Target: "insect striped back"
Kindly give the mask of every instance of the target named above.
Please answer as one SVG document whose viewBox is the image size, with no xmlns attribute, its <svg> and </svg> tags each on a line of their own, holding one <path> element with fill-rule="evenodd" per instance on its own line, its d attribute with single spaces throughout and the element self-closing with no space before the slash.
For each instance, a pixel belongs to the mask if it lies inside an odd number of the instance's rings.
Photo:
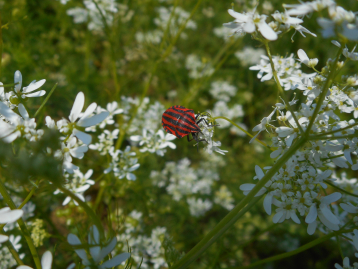
<svg viewBox="0 0 358 269">
<path fill-rule="evenodd" d="M 162 125 L 166 132 L 174 135 L 178 138 L 181 138 L 192 133 L 196 133 L 200 132 L 200 127 L 196 124 L 196 120 L 194 112 L 192 109 L 188 109 L 182 106 L 173 106 L 169 108 L 163 113 L 162 120 Z"/>
</svg>

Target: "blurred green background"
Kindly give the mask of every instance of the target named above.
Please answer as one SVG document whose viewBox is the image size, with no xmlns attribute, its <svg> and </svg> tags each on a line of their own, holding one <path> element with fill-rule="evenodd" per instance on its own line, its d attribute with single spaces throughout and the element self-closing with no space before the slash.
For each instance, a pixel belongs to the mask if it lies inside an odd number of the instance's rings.
<svg viewBox="0 0 358 269">
<path fill-rule="evenodd" d="M 202 1 L 191 20 L 196 23 L 196 29 L 184 29 L 185 38 L 180 37 L 174 45 L 173 52 L 154 69 L 155 64 L 174 40 L 174 35 L 169 33 L 162 45 L 138 41 L 137 32 L 145 33 L 159 28 L 153 21 L 158 17 L 158 7 L 172 7 L 175 1 L 134 0 L 117 2 L 128 7 L 114 15 L 114 21 L 107 29 L 89 30 L 88 23 L 76 24 L 66 12 L 72 8 L 84 6 L 82 1 L 68 1 L 64 6 L 60 1 L 46 0 L 14 0 L 0 2 L 1 8 L 3 51 L 0 80 L 5 84 L 12 83 L 14 72 L 19 69 L 22 73 L 24 86 L 34 80 L 47 79 L 43 87 L 48 93 L 56 82 L 57 88 L 37 120 L 39 126 L 44 127 L 44 118 L 47 114 L 56 119 L 67 117 L 77 92 L 84 91 L 87 105 L 95 101 L 104 108 L 108 102 L 120 101 L 121 96 L 140 97 L 149 77 L 154 74 L 146 95 L 152 103 L 159 101 L 165 108 L 175 105 L 184 105 L 198 112 L 211 111 L 216 101 L 209 92 L 212 81 L 226 81 L 237 88 L 237 94 L 228 102 L 229 106 L 240 104 L 245 114 L 234 121 L 244 124 L 249 131 L 272 111 L 272 107 L 278 100 L 277 88 L 272 81 L 263 83 L 258 80 L 255 72 L 248 69 L 250 65 L 234 55 L 246 47 L 261 49 L 260 44 L 249 36 L 225 40 L 214 33 L 214 28 L 221 28 L 222 24 L 234 20 L 226 11 L 231 7 L 231 1 Z M 216 205 L 203 216 L 194 219 L 182 202 L 173 201 L 164 190 L 153 186 L 150 177 L 151 171 L 162 171 L 167 161 L 176 162 L 184 158 L 190 159 L 194 168 L 204 159 L 202 151 L 197 152 L 195 147 L 185 139 L 175 140 L 177 148 L 168 150 L 164 157 L 151 154 L 139 154 L 140 169 L 135 172 L 137 180 L 133 182 L 124 181 L 106 195 L 98 210 L 105 220 L 110 207 L 118 206 L 124 215 L 134 210 L 142 212 L 145 228 L 149 230 L 157 226 L 165 226 L 180 252 L 187 252 L 229 212 L 225 209 Z M 256 261 L 294 249 L 323 235 L 317 232 L 314 236 L 307 235 L 305 226 L 288 221 L 282 224 L 273 225 L 271 217 L 264 212 L 261 200 L 254 209 L 238 222 L 190 268 L 224 268 L 248 265 Z M 262 167 L 271 165 L 270 152 L 256 143 L 249 144 L 250 137 L 238 135 L 227 128 L 215 130 L 215 140 L 222 141 L 222 148 L 229 151 L 222 159 L 224 163 L 218 169 L 220 180 L 215 182 L 214 190 L 225 184 L 233 195 L 236 205 L 244 196 L 239 189 L 240 184 L 253 182 L 255 164 Z M 270 44 L 273 55 L 289 56 L 300 48 L 304 49 L 310 58 L 319 58 L 318 70 L 335 52 L 335 47 L 327 40 L 322 39 L 315 15 L 305 19 L 303 26 L 317 34 L 317 38 L 290 33 Z M 72 206 L 62 207 L 61 201 L 48 190 L 43 190 L 32 199 L 39 209 L 35 211 L 39 218 L 47 216 L 47 228 L 52 235 L 58 233 L 64 236 L 76 225 L 66 225 L 63 218 L 71 218 L 76 223 L 84 222 L 82 217 L 77 219 L 78 209 Z M 342 263 L 336 243 L 332 240 L 287 259 L 263 265 L 259 268 L 333 268 L 335 262 Z M 211 76 L 195 79 L 189 77 L 185 59 L 191 54 L 197 55 L 203 62 L 212 64 L 216 70 Z M 43 249 L 52 249 L 56 244 L 54 268 L 65 268 L 71 259 L 66 255 L 58 237 L 53 236 L 44 244 Z M 95 170 L 95 179 L 105 167 L 100 158 L 89 152 L 83 160 L 75 163 Z M 260 13 L 271 14 L 277 9 L 283 12 L 282 1 L 261 1 L 257 9 Z M 237 12 L 249 10 L 259 4 L 251 1 L 239 0 L 233 3 Z M 177 1 L 177 6 L 189 13 L 194 9 L 197 1 Z M 32 116 L 41 103 L 42 99 L 28 100 L 27 105 Z M 351 0 L 337 3 L 351 10 L 356 11 L 357 1 Z M 87 192 L 95 201 L 99 188 L 98 183 Z M 269 136 L 264 132 L 258 137 L 264 141 L 269 142 Z M 129 139 L 126 135 L 122 148 L 129 144 Z M 287 92 L 288 99 L 293 98 L 293 92 Z M 355 65 L 351 65 L 347 70 L 354 72 Z M 293 0 L 285 3 L 298 3 Z M 349 253 L 348 245 L 344 252 Z M 132 10 L 132 16 L 127 15 Z"/>
</svg>

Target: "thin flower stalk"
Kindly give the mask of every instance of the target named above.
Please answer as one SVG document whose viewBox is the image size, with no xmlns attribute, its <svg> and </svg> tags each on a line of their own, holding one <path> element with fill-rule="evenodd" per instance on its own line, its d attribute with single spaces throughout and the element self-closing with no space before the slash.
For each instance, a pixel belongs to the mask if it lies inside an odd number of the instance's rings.
<svg viewBox="0 0 358 269">
<path fill-rule="evenodd" d="M 330 72 L 324 85 L 315 109 L 312 115 L 309 123 L 306 130 L 306 136 L 308 136 L 317 116 L 320 109 L 322 105 L 330 85 L 331 85 L 332 81 L 337 73 L 337 65 L 339 58 L 343 51 L 345 44 L 342 44 L 338 51 L 335 59 L 330 69 Z"/>
<path fill-rule="evenodd" d="M 221 116 L 218 116 L 213 118 L 214 122 L 217 119 L 223 119 L 229 122 L 236 127 L 246 134 L 252 138 L 254 137 L 254 136 L 241 127 L 231 120 L 225 117 Z M 255 140 L 264 146 L 268 148 L 270 148 L 270 150 L 272 150 L 267 144 L 260 140 L 256 137 Z"/>
<path fill-rule="evenodd" d="M 303 131 L 301 125 L 300 125 L 296 116 L 294 112 L 290 106 L 288 101 L 285 95 L 279 80 L 276 69 L 275 68 L 271 53 L 268 42 L 265 39 L 263 42 L 265 45 L 266 51 L 270 60 L 271 67 L 274 78 L 275 81 L 279 91 L 281 94 L 284 101 L 287 105 L 287 109 L 290 111 L 293 118 L 300 132 L 303 133 Z"/>
</svg>

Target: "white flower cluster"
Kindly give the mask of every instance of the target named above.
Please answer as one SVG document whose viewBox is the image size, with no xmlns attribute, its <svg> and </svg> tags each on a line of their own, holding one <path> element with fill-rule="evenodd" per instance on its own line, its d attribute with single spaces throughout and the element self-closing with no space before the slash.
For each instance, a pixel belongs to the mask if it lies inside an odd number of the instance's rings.
<svg viewBox="0 0 358 269">
<path fill-rule="evenodd" d="M 304 36 L 303 32 L 308 33 L 314 36 L 316 36 L 300 24 L 304 21 L 302 19 L 290 16 L 289 12 L 281 13 L 277 10 L 272 16 L 274 20 L 268 24 L 265 20 L 269 17 L 263 14 L 261 15 L 257 13 L 255 8 L 253 11 L 242 13 L 236 12 L 232 9 L 227 10 L 231 16 L 235 18 L 234 22 L 226 23 L 225 22 L 224 26 L 230 28 L 232 34 L 237 34 L 241 36 L 246 33 L 253 34 L 254 38 L 258 38 L 258 32 L 266 39 L 270 41 L 277 40 L 279 34 L 285 32 L 286 32 L 292 28 L 299 32 Z"/>
<path fill-rule="evenodd" d="M 308 74 L 301 72 L 301 64 L 295 61 L 294 54 L 292 54 L 285 58 L 278 56 L 274 56 L 272 57 L 277 75 L 279 79 L 280 84 L 284 87 L 285 90 L 294 90 L 298 88 L 302 90 L 306 96 L 310 91 L 313 83 L 312 79 L 317 73 Z M 265 55 L 261 55 L 261 59 L 259 64 L 250 67 L 249 70 L 255 70 L 259 71 L 257 77 L 263 81 L 267 81 L 272 79 L 273 75 L 271 66 L 269 58 Z"/>
<path fill-rule="evenodd" d="M 15 86 L 13 91 L 5 92 L 4 87 L 1 87 L 2 83 L 0 81 L 0 137 L 4 142 L 10 143 L 20 137 L 22 137 L 30 141 L 36 141 L 42 136 L 44 132 L 42 129 L 36 130 L 37 125 L 34 118 L 30 118 L 29 114 L 26 109 L 23 103 L 30 97 L 38 97 L 43 96 L 46 92 L 43 90 L 37 91 L 45 82 L 45 80 L 33 81 L 26 87 L 21 88 L 22 86 L 22 76 L 20 71 L 16 71 L 14 77 Z M 20 115 L 13 111 L 17 108 Z"/>
<path fill-rule="evenodd" d="M 175 7 L 175 9 L 172 7 L 167 8 L 162 6 L 156 9 L 160 17 L 155 18 L 154 21 L 155 25 L 157 25 L 159 29 L 157 29 L 143 33 L 144 32 L 136 32 L 135 36 L 138 43 L 144 43 L 159 44 L 162 40 L 164 33 L 168 28 L 170 36 L 174 37 L 177 33 L 181 25 L 189 18 L 190 14 L 184 10 L 180 7 Z M 188 20 L 188 21 L 185 27 L 187 29 L 191 29 L 196 30 L 196 23 L 192 20 Z M 184 39 L 188 37 L 183 31 L 179 36 Z"/>
<path fill-rule="evenodd" d="M 136 180 L 136 177 L 132 172 L 138 169 L 140 165 L 137 158 L 135 157 L 136 153 L 131 151 L 131 147 L 127 146 L 124 151 L 119 150 L 115 150 L 114 146 L 110 149 L 109 154 L 112 158 L 108 168 L 104 170 L 105 175 L 106 174 L 113 171 L 113 172 L 115 176 L 116 177 L 120 179 L 126 178 L 128 180 Z"/>
<path fill-rule="evenodd" d="M 114 0 L 98 0 L 96 1 L 84 0 L 83 3 L 85 7 L 84 8 L 78 7 L 68 9 L 67 12 L 68 15 L 73 17 L 74 23 L 83 23 L 88 22 L 88 29 L 98 31 L 104 29 L 103 20 L 104 19 L 106 20 L 106 24 L 111 25 L 114 23 L 114 15 L 118 14 L 121 19 L 122 23 L 128 22 L 134 14 L 134 10 L 129 10 L 127 6 L 123 4 L 119 4 Z M 66 4 L 65 2 L 62 4 Z"/>
<path fill-rule="evenodd" d="M 272 212 L 272 205 L 276 206 L 273 222 L 280 223 L 287 219 L 291 219 L 298 224 L 303 220 L 308 224 L 307 233 L 313 235 L 318 225 L 322 224 L 329 230 L 337 231 L 343 223 L 345 214 L 339 216 L 337 206 L 331 204 L 337 202 L 343 195 L 339 192 L 323 195 L 327 188 L 327 184 L 333 184 L 334 180 L 331 176 L 333 167 L 358 169 L 358 164 L 354 164 L 352 157 L 356 158 L 358 151 L 356 138 L 350 138 L 349 135 L 355 133 L 357 124 L 353 118 L 354 114 L 355 102 L 347 93 L 352 92 L 358 93 L 356 89 L 346 82 L 342 84 L 334 82 L 325 98 L 312 127 L 310 135 L 317 138 L 310 140 L 289 159 L 285 164 L 268 182 L 260 191 L 259 195 L 265 195 L 264 209 L 270 216 Z M 330 61 L 322 70 L 321 74 L 314 73 L 310 79 L 305 78 L 297 79 L 297 89 L 301 90 L 306 89 L 303 93 L 307 96 L 306 102 L 302 103 L 298 111 L 293 114 L 288 110 L 288 106 L 294 105 L 296 101 L 286 104 L 278 103 L 271 114 L 252 130 L 260 132 L 265 130 L 271 133 L 272 139 L 271 148 L 276 149 L 270 154 L 271 158 L 280 158 L 291 146 L 294 142 L 302 136 L 310 123 L 310 119 L 315 109 L 317 100 L 327 79 Z M 243 184 L 240 188 L 246 195 L 256 184 Z M 358 212 L 352 208 L 353 204 L 347 205 L 341 204 L 342 209 L 349 213 Z M 260 167 L 256 166 L 256 178 L 260 180 L 265 174 Z M 300 50 L 299 55 L 302 62 L 306 61 L 306 54 Z M 274 112 L 277 112 L 277 125 L 273 125 Z M 350 120 L 342 120 L 339 115 L 345 115 L 344 118 L 351 116 Z M 290 57 L 291 67 L 296 66 L 294 59 Z M 280 70 L 279 63 L 275 62 L 275 66 Z M 337 211 L 332 213 L 332 208 Z"/>
<path fill-rule="evenodd" d="M 189 77 L 195 79 L 196 79 L 212 75 L 214 73 L 214 69 L 210 63 L 206 63 L 202 60 L 196 55 L 194 54 L 189 54 L 186 59 L 185 66 L 189 71 Z"/>
<path fill-rule="evenodd" d="M 317 0 L 310 2 L 304 2 L 300 4 L 284 5 L 285 8 L 289 8 L 286 14 L 297 16 L 304 16 L 317 11 L 321 12 L 323 9 L 328 8 L 328 12 L 329 18 L 318 18 L 318 22 L 322 29 L 322 35 L 327 38 L 336 36 L 341 35 L 349 40 L 354 41 L 358 41 L 358 21 L 355 13 L 351 11 L 348 11 L 341 7 L 336 5 L 335 1 L 331 0 Z"/>
<path fill-rule="evenodd" d="M 236 52 L 235 55 L 240 61 L 240 63 L 242 66 L 246 66 L 251 64 L 255 64 L 259 63 L 262 54 L 263 55 L 265 53 L 264 49 L 261 48 L 255 49 L 251 47 L 247 46 L 241 50 Z"/>
<path fill-rule="evenodd" d="M 177 163 L 173 162 L 167 162 L 162 172 L 152 171 L 150 176 L 153 184 L 161 188 L 164 187 L 168 193 L 172 196 L 175 201 L 186 200 L 189 206 L 190 214 L 197 217 L 204 215 L 209 210 L 212 208 L 213 202 L 220 205 L 229 210 L 233 208 L 233 200 L 231 192 L 223 185 L 213 196 L 212 189 L 214 187 L 214 183 L 219 180 L 218 167 L 222 165 L 221 157 L 214 155 L 205 155 L 209 159 L 200 163 L 199 168 L 193 169 L 195 168 L 190 167 L 191 164 L 190 160 L 186 158 L 181 160 Z"/>
<path fill-rule="evenodd" d="M 144 230 L 144 224 L 142 220 L 142 213 L 134 210 L 128 215 L 124 221 L 124 232 L 117 236 L 118 241 L 127 242 L 132 251 L 131 256 L 137 264 L 141 264 L 141 268 L 153 268 L 157 269 L 168 266 L 165 260 L 165 251 L 163 247 L 163 241 L 166 234 L 166 227 L 157 227 L 151 230 L 150 236 L 145 235 Z"/>
<path fill-rule="evenodd" d="M 94 181 L 90 179 L 93 173 L 93 169 L 89 169 L 85 175 L 81 173 L 79 169 L 75 170 L 74 169 L 74 174 L 71 174 L 65 173 L 65 182 L 64 187 L 68 190 L 69 190 L 73 193 L 79 198 L 83 201 L 85 201 L 84 194 L 84 193 L 90 186 L 94 185 Z M 68 204 L 72 199 L 70 196 L 67 196 L 63 202 L 62 204 L 63 206 Z M 57 190 L 53 193 L 56 194 L 61 193 L 61 191 Z M 74 199 L 73 201 L 76 206 L 78 205 L 78 204 Z"/>
<path fill-rule="evenodd" d="M 174 143 L 170 142 L 176 138 L 174 135 L 170 134 L 164 134 L 164 132 L 162 129 L 158 130 L 155 134 L 152 130 L 143 129 L 143 133 L 142 136 L 138 135 L 132 136 L 130 137 L 131 141 L 138 142 L 139 142 L 139 146 L 143 146 L 140 150 L 140 152 L 146 152 L 155 153 L 160 156 L 164 156 L 165 151 L 166 152 L 164 148 L 169 147 L 175 150 L 176 146 Z"/>
</svg>

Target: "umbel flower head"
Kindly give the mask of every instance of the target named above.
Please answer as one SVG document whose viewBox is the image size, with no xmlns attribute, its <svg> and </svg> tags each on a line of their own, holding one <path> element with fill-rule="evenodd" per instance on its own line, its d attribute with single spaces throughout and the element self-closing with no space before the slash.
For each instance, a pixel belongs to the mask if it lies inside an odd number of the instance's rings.
<svg viewBox="0 0 358 269">
<path fill-rule="evenodd" d="M 74 250 L 82 260 L 82 264 L 87 267 L 84 269 L 96 268 L 101 269 L 105 269 L 115 267 L 121 264 L 130 257 L 130 253 L 122 253 L 102 263 L 102 262 L 110 252 L 114 249 L 117 244 L 117 240 L 116 236 L 104 243 L 101 237 L 97 228 L 94 224 L 90 229 L 88 236 L 88 252 L 92 256 L 88 257 L 86 250 L 75 246 L 83 245 L 80 240 L 77 236 L 73 234 L 69 234 L 67 238 L 69 244 L 75 247 Z M 74 263 L 67 268 L 74 268 Z"/>
</svg>

